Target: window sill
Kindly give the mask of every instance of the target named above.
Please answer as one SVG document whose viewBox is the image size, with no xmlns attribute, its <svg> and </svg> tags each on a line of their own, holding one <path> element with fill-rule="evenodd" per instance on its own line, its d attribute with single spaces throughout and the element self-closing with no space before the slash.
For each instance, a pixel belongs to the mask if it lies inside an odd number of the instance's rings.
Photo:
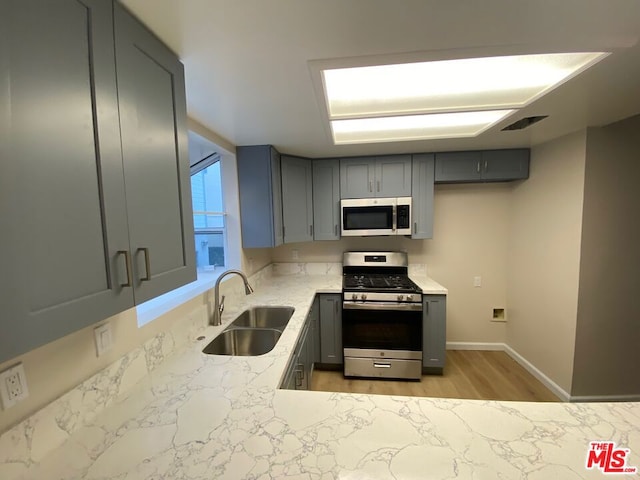
<svg viewBox="0 0 640 480">
<path fill-rule="evenodd" d="M 225 269 L 204 272 L 199 270 L 197 280 L 193 282 L 178 288 L 146 302 L 136 307 L 138 328 L 154 320 L 173 309 L 214 287 L 215 282 Z"/>
</svg>

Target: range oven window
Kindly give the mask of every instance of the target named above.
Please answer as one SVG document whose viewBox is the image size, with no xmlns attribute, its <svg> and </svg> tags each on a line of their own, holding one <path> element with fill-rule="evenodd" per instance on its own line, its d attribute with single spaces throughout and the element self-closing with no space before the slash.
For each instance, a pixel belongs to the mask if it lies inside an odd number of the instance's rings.
<svg viewBox="0 0 640 480">
<path fill-rule="evenodd" d="M 343 309 L 343 344 L 345 348 L 416 351 L 422 351 L 422 311 L 400 311 Z"/>
<path fill-rule="evenodd" d="M 344 223 L 343 228 L 346 230 L 362 230 L 385 229 L 393 229 L 393 206 L 373 206 L 343 207 L 343 213 Z"/>
</svg>

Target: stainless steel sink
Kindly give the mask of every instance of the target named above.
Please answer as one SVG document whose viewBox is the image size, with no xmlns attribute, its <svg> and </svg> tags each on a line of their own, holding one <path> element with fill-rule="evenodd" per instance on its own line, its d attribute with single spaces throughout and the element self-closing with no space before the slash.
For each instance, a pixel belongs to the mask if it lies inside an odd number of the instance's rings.
<svg viewBox="0 0 640 480">
<path fill-rule="evenodd" d="M 255 356 L 265 354 L 273 349 L 293 314 L 296 309 L 286 306 L 256 306 L 244 311 L 219 335 L 210 342 L 202 351 L 206 354 L 244 356 Z"/>
<path fill-rule="evenodd" d="M 246 328 L 269 328 L 276 329 L 283 331 L 294 312 L 295 308 L 286 306 L 256 306 L 244 311 L 232 322 L 228 328 L 235 328 L 239 327 Z"/>
<path fill-rule="evenodd" d="M 224 331 L 204 348 L 203 352 L 207 354 L 245 356 L 253 356 L 265 354 L 273 349 L 281 335 L 280 331 L 275 329 L 261 328 L 230 328 Z"/>
</svg>

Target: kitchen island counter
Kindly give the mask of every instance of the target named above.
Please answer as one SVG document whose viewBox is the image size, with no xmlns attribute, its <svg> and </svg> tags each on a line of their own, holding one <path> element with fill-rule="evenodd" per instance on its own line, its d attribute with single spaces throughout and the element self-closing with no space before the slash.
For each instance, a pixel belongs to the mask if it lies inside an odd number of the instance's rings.
<svg viewBox="0 0 640 480">
<path fill-rule="evenodd" d="M 253 295 L 228 298 L 222 327 L 206 327 L 203 338 L 176 352 L 124 396 L 71 435 L 60 447 L 36 462 L 30 455 L 33 437 L 4 439 L 0 468 L 0 478 L 67 479 L 170 479 L 383 478 L 514 478 L 541 479 L 603 478 L 599 470 L 586 470 L 585 461 L 590 440 L 611 440 L 630 450 L 628 465 L 640 465 L 640 403 L 576 404 L 481 401 L 279 390 L 278 386 L 316 292 L 337 293 L 342 288 L 339 272 L 319 275 L 297 274 L 271 276 Z M 291 305 L 297 309 L 273 351 L 258 357 L 209 356 L 200 352 L 243 309 L 255 305 Z M 57 427 L 71 420 L 61 411 Z M 428 287 L 427 279 L 413 279 L 423 288 Z M 57 435 L 52 426 L 49 435 Z"/>
</svg>

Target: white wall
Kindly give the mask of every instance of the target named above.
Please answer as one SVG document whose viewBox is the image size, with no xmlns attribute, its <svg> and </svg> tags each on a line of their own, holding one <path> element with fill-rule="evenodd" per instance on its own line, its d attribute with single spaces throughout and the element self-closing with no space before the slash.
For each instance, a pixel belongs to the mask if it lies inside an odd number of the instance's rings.
<svg viewBox="0 0 640 480">
<path fill-rule="evenodd" d="M 577 312 L 586 144 L 586 132 L 582 131 L 532 148 L 529 179 L 516 186 L 511 197 L 511 217 L 509 235 L 507 298 L 509 307 L 507 329 L 507 344 L 536 367 L 567 393 L 571 391 Z"/>
<path fill-rule="evenodd" d="M 506 308 L 506 259 L 510 197 L 513 183 L 495 184 L 437 185 L 435 193 L 434 238 L 430 240 L 414 240 L 401 237 L 368 237 L 283 245 L 273 250 L 272 256 L 273 262 L 294 262 L 292 250 L 298 250 L 299 262 L 342 262 L 342 252 L 349 250 L 407 250 L 410 263 L 426 264 L 429 275 L 449 290 L 447 309 L 447 340 L 451 342 L 476 342 L 503 343 L 506 338 L 506 324 L 491 321 L 493 308 Z M 482 288 L 473 288 L 474 275 L 482 275 Z"/>
</svg>

